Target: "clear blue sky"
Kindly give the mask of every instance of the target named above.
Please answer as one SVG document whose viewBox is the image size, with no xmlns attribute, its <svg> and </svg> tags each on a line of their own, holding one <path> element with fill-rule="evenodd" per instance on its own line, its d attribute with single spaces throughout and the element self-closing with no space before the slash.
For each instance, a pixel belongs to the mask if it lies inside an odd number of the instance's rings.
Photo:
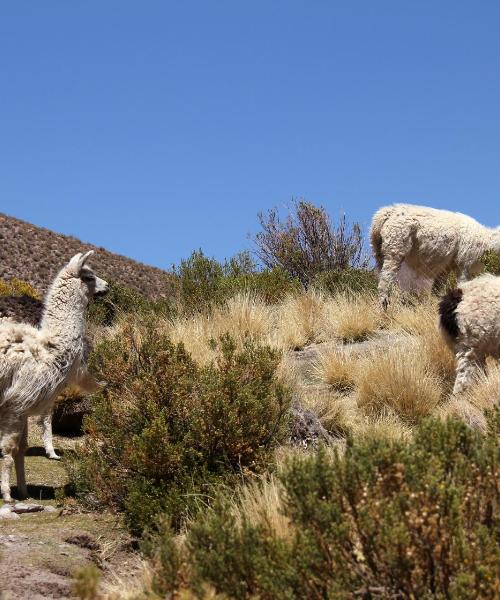
<svg viewBox="0 0 500 600">
<path fill-rule="evenodd" d="M 376 207 L 391 202 L 414 202 L 463 211 L 490 225 L 500 224 L 500 3 L 496 1 L 318 0 L 262 0 L 134 1 L 0 0 L 0 211 L 165 268 L 199 247 L 221 259 L 251 245 L 246 234 L 258 231 L 256 212 L 301 197 L 324 204 L 333 216 L 343 211 L 367 226 Z"/>
</svg>

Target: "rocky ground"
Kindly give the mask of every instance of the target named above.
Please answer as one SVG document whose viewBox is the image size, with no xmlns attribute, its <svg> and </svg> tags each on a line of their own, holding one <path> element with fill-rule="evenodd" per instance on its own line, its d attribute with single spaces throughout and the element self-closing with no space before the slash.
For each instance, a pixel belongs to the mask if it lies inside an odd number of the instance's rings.
<svg viewBox="0 0 500 600">
<path fill-rule="evenodd" d="M 32 600 L 73 598 L 74 574 L 83 567 L 96 563 L 103 571 L 103 579 L 109 579 L 130 573 L 137 567 L 137 558 L 130 550 L 130 542 L 118 517 L 110 514 L 84 512 L 75 504 L 59 501 L 68 478 L 62 462 L 45 459 L 37 427 L 32 427 L 33 433 L 30 437 L 30 447 L 27 458 L 27 477 L 31 499 L 25 502 L 51 508 L 47 511 L 20 514 L 18 518 L 0 518 L 0 600 Z M 68 454 L 74 450 L 79 439 L 56 437 L 55 446 Z"/>
</svg>

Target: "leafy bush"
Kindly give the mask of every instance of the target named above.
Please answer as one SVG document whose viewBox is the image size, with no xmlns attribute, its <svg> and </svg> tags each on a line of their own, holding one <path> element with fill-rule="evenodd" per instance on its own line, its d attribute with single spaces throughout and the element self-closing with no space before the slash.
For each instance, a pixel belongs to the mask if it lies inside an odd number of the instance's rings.
<svg viewBox="0 0 500 600">
<path fill-rule="evenodd" d="M 256 294 L 268 303 L 277 303 L 288 294 L 300 290 L 300 283 L 281 268 L 275 268 L 271 270 L 259 270 L 248 252 L 242 252 L 223 264 L 212 258 L 206 257 L 202 250 L 194 251 L 188 259 L 182 261 L 175 271 L 178 277 L 179 297 L 179 303 L 182 310 L 188 313 L 196 312 L 211 306 L 222 303 L 229 298 L 241 292 L 250 292 Z"/>
<path fill-rule="evenodd" d="M 348 268 L 344 270 L 328 271 L 320 273 L 313 279 L 313 286 L 332 295 L 340 293 L 352 293 L 377 292 L 378 279 L 376 274 L 373 270 Z"/>
<path fill-rule="evenodd" d="M 27 296 L 36 300 L 40 299 L 40 295 L 36 289 L 29 283 L 25 281 L 15 278 L 8 281 L 0 280 L 0 296 Z"/>
<path fill-rule="evenodd" d="M 178 528 L 187 514 L 203 504 L 211 493 L 214 482 L 228 481 L 245 474 L 262 470 L 270 459 L 273 448 L 283 440 L 286 433 L 290 400 L 288 392 L 273 376 L 281 356 L 276 351 L 247 342 L 240 352 L 228 336 L 223 336 L 216 345 L 219 351 L 215 362 L 202 367 L 198 367 L 181 345 L 174 346 L 167 337 L 156 330 L 152 317 L 140 325 L 127 323 L 114 339 L 102 342 L 93 353 L 91 365 L 99 380 L 107 381 L 107 388 L 94 397 L 93 415 L 86 422 L 88 437 L 83 453 L 81 465 L 74 474 L 76 487 L 83 495 L 125 510 L 129 525 L 137 533 L 155 522 L 157 515 L 167 513 Z"/>
<path fill-rule="evenodd" d="M 294 278 L 298 279 L 304 287 L 308 287 L 317 275 L 326 271 L 341 271 L 351 268 L 366 268 L 368 261 L 363 252 L 363 240 L 360 224 L 349 225 L 344 215 L 335 229 L 325 209 L 304 201 L 297 201 L 294 205 L 285 222 L 280 221 L 277 209 L 270 209 L 266 215 L 260 213 L 259 218 L 262 231 L 256 234 L 254 240 L 257 246 L 257 254 L 264 265 L 269 269 L 281 268 Z"/>
<path fill-rule="evenodd" d="M 348 441 L 345 453 L 331 456 L 322 451 L 315 455 L 290 461 L 282 474 L 284 511 L 293 532 L 283 539 L 266 523 L 236 522 L 227 500 L 222 500 L 193 526 L 188 536 L 188 547 L 195 590 L 209 584 L 228 598 L 285 599 L 304 598 L 496 598 L 499 591 L 497 575 L 500 566 L 497 548 L 499 524 L 495 510 L 498 499 L 497 473 L 499 454 L 497 439 L 500 428 L 499 409 L 490 418 L 490 434 L 484 437 L 458 421 L 428 420 L 417 429 L 412 443 L 385 442 L 374 440 Z"/>
<path fill-rule="evenodd" d="M 98 325 L 110 326 L 115 322 L 118 315 L 125 313 L 139 313 L 147 311 L 169 313 L 172 309 L 172 305 L 166 300 L 150 300 L 134 289 L 125 287 L 120 285 L 115 282 L 109 282 L 110 287 L 108 292 L 105 296 L 95 297 L 88 307 L 88 318 L 93 324 Z"/>
</svg>

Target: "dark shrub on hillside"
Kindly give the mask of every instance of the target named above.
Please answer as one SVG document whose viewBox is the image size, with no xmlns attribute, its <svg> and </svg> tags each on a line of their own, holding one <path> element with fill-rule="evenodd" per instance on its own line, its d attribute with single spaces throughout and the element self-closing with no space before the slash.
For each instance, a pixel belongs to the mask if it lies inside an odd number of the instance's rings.
<svg viewBox="0 0 500 600">
<path fill-rule="evenodd" d="M 248 252 L 242 252 L 223 264 L 212 258 L 206 257 L 202 250 L 194 251 L 188 259 L 182 261 L 175 271 L 178 277 L 178 296 L 181 310 L 189 313 L 204 310 L 211 306 L 221 303 L 240 292 L 248 292 L 256 294 L 268 303 L 275 303 L 280 301 L 288 294 L 300 290 L 300 284 L 298 280 L 293 278 L 281 268 L 275 268 L 271 270 L 259 270 Z"/>
<path fill-rule="evenodd" d="M 410 443 L 367 440 L 349 441 L 345 453 L 330 457 L 324 452 L 291 460 L 281 477 L 284 488 L 284 513 L 291 521 L 292 534 L 286 539 L 278 539 L 270 526 L 239 523 L 231 518 L 227 503 L 222 501 L 192 527 L 188 537 L 191 566 L 197 589 L 204 581 L 229 598 L 281 599 L 326 598 L 496 598 L 500 592 L 497 576 L 500 565 L 497 545 L 500 532 L 497 513 L 499 449 L 497 443 L 500 422 L 498 410 L 490 419 L 491 432 L 486 437 L 469 429 L 462 422 L 430 420 L 421 425 Z"/>
<path fill-rule="evenodd" d="M 342 271 L 329 271 L 318 274 L 313 281 L 313 286 L 330 294 L 341 293 L 351 293 L 376 292 L 378 283 L 378 279 L 377 275 L 374 271 L 365 269 L 353 269 L 349 268 Z"/>
<path fill-rule="evenodd" d="M 351 226 L 343 215 L 340 219 L 338 225 L 334 227 L 325 209 L 304 201 L 295 202 L 286 220 L 282 222 L 276 209 L 269 210 L 267 214 L 258 214 L 262 230 L 254 238 L 257 248 L 257 254 L 264 265 L 269 269 L 280 268 L 287 272 L 290 276 L 299 280 L 304 287 L 308 287 L 319 273 L 327 271 L 341 271 L 351 268 L 366 268 L 368 261 L 363 252 L 363 239 L 360 225 L 356 223 Z"/>
<path fill-rule="evenodd" d="M 271 452 L 286 436 L 290 401 L 288 391 L 273 377 L 280 357 L 274 350 L 248 343 L 239 352 L 230 338 L 224 337 L 217 343 L 219 352 L 216 362 L 203 367 L 196 366 L 182 345 L 174 346 L 167 337 L 156 330 L 152 319 L 141 325 L 127 324 L 115 338 L 101 343 L 93 354 L 91 365 L 99 379 L 107 381 L 107 388 L 93 398 L 93 413 L 86 423 L 88 437 L 75 483 L 82 494 L 125 511 L 130 527 L 137 533 L 153 523 L 159 514 L 167 512 L 175 526 L 179 526 L 187 514 L 203 504 L 211 493 L 213 484 L 263 469 L 270 459 Z"/>
</svg>

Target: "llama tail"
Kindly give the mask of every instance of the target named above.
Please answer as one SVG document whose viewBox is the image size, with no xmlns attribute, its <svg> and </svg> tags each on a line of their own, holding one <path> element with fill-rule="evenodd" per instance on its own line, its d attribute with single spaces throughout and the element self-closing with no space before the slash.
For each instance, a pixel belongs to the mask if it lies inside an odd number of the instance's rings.
<svg viewBox="0 0 500 600">
<path fill-rule="evenodd" d="M 380 209 L 376 212 L 372 220 L 370 231 L 370 239 L 372 248 L 379 272 L 382 269 L 384 258 L 382 250 L 382 238 L 381 231 L 383 226 L 394 210 L 394 206 L 388 206 Z"/>
<path fill-rule="evenodd" d="M 455 340 L 459 333 L 456 310 L 463 297 L 463 293 L 462 289 L 458 288 L 449 291 L 441 300 L 439 304 L 439 323 L 442 330 L 449 340 Z"/>
</svg>

